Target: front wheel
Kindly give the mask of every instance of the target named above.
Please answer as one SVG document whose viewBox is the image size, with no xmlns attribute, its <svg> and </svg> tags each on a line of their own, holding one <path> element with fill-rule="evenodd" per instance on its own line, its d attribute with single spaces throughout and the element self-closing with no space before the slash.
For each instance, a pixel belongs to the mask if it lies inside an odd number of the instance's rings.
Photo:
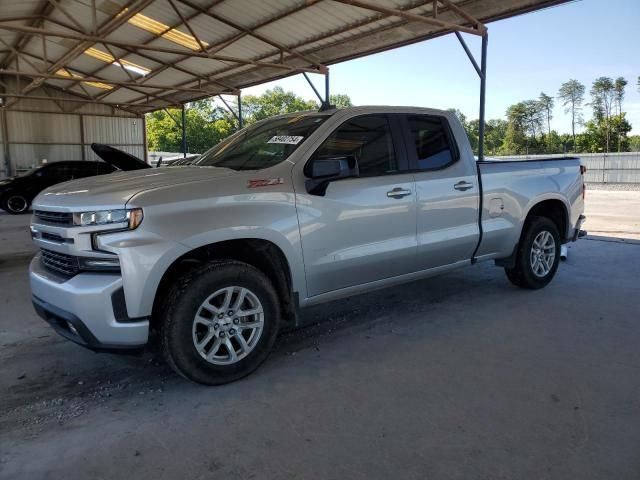
<svg viewBox="0 0 640 480">
<path fill-rule="evenodd" d="M 161 328 L 163 353 L 171 367 L 187 379 L 203 384 L 212 385 L 228 383 L 246 376 L 254 370 L 268 357 L 278 332 L 280 313 L 276 292 L 269 280 L 263 273 L 251 265 L 234 261 L 213 262 L 189 273 L 178 280 L 169 293 L 163 315 Z"/>
<path fill-rule="evenodd" d="M 526 225 L 519 245 L 514 268 L 505 268 L 506 274 L 511 283 L 522 288 L 537 289 L 545 287 L 554 277 L 558 267 L 561 247 L 560 236 L 554 222 L 544 217 L 533 217 Z"/>
<path fill-rule="evenodd" d="M 18 194 L 10 194 L 3 198 L 0 206 L 6 211 L 11 214 L 21 214 L 27 212 L 30 205 L 30 201 L 24 195 Z"/>
</svg>

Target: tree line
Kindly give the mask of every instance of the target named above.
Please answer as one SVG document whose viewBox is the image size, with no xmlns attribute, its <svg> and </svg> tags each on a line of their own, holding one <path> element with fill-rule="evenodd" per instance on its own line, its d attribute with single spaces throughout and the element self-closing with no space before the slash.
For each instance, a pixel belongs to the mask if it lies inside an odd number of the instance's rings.
<svg viewBox="0 0 640 480">
<path fill-rule="evenodd" d="M 627 80 L 622 77 L 614 78 L 604 76 L 596 79 L 590 87 L 588 103 L 586 96 L 586 86 L 575 79 L 571 79 L 561 85 L 555 98 L 542 91 L 538 98 L 521 101 L 508 107 L 506 111 L 506 119 L 492 119 L 485 122 L 485 152 L 490 155 L 548 154 L 573 152 L 584 153 L 640 151 L 640 135 L 628 136 L 633 127 L 626 118 L 626 113 L 623 108 Z M 571 119 L 571 132 L 560 134 L 552 128 L 553 111 L 557 100 Z M 478 152 L 479 120 L 469 120 L 458 110 L 453 110 L 463 124 L 475 152 Z M 591 118 L 585 121 L 584 114 L 586 106 L 591 109 Z M 637 78 L 637 87 L 640 92 L 640 77 Z M 575 131 L 580 127 L 584 127 L 580 133 Z"/>
<path fill-rule="evenodd" d="M 185 115 L 188 153 L 203 153 L 239 128 L 238 120 L 229 110 L 216 103 L 211 99 L 206 99 L 187 104 Z M 306 100 L 290 92 L 286 92 L 280 87 L 275 87 L 258 96 L 248 95 L 242 97 L 242 111 L 244 126 L 269 117 L 281 114 L 307 110 L 317 110 L 320 106 L 318 102 Z M 146 117 L 148 147 L 150 151 L 181 152 L 182 148 L 181 110 L 176 108 L 153 111 Z M 330 103 L 340 108 L 353 105 L 347 94 L 330 95 Z M 232 104 L 232 108 L 236 109 L 238 105 Z"/>
<path fill-rule="evenodd" d="M 624 110 L 625 91 L 628 83 L 624 77 L 612 78 L 603 76 L 596 79 L 591 86 L 588 99 L 585 85 L 574 79 L 569 80 L 561 85 L 555 97 L 542 92 L 538 98 L 521 101 L 508 107 L 505 119 L 492 119 L 485 122 L 485 152 L 489 155 L 504 155 L 640 151 L 640 135 L 628 136 L 632 128 Z M 187 144 L 189 153 L 202 153 L 238 129 L 238 122 L 233 114 L 210 99 L 206 99 L 187 104 L 186 117 Z M 242 97 L 243 118 L 245 125 L 276 115 L 319 108 L 319 102 L 306 100 L 278 86 L 258 96 L 248 95 Z M 180 152 L 182 148 L 181 111 L 175 108 L 155 111 L 147 115 L 147 130 L 148 146 L 151 151 Z M 552 128 L 553 112 L 557 100 L 571 119 L 571 132 L 559 133 Z M 479 120 L 469 120 L 458 110 L 453 110 L 464 126 L 474 151 L 478 152 Z M 348 95 L 331 95 L 330 103 L 339 107 L 351 106 L 352 102 Z M 591 110 L 591 116 L 586 122 L 584 116 L 586 108 Z M 640 92 L 640 75 L 637 80 L 637 87 Z"/>
</svg>

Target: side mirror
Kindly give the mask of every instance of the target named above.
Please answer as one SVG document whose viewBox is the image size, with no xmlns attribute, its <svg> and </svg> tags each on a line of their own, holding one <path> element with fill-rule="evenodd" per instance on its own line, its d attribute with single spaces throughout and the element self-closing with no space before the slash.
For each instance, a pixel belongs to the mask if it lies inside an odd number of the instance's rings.
<svg viewBox="0 0 640 480">
<path fill-rule="evenodd" d="M 308 193 L 315 195 L 322 196 L 325 194 L 327 186 L 332 182 L 338 180 L 351 177 L 358 176 L 358 172 L 357 163 L 355 157 L 351 155 L 345 155 L 341 156 L 322 156 L 313 158 L 305 165 L 304 174 L 309 178 L 305 184 Z"/>
</svg>

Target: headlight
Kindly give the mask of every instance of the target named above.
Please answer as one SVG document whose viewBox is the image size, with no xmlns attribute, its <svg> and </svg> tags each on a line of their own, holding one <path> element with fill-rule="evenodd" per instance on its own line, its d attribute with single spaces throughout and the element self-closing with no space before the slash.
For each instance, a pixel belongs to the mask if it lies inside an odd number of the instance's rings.
<svg viewBox="0 0 640 480">
<path fill-rule="evenodd" d="M 128 223 L 128 227 L 130 230 L 137 228 L 142 221 L 143 217 L 142 209 L 138 208 L 133 209 L 127 209 L 109 210 L 75 213 L 73 216 L 74 225 L 81 226 L 103 225 L 121 223 Z"/>
</svg>

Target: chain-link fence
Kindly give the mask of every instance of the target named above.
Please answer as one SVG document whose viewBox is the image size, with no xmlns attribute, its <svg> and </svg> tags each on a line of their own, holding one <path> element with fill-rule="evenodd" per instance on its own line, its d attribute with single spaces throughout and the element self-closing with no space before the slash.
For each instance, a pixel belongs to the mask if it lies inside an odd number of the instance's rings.
<svg viewBox="0 0 640 480">
<path fill-rule="evenodd" d="M 572 154 L 532 155 L 526 155 L 502 157 L 494 157 L 498 159 L 517 159 L 556 158 L 561 158 L 569 156 L 577 156 L 587 168 L 585 179 L 587 183 L 607 183 L 640 184 L 640 152 L 623 152 L 621 153 L 608 153 Z"/>
</svg>

